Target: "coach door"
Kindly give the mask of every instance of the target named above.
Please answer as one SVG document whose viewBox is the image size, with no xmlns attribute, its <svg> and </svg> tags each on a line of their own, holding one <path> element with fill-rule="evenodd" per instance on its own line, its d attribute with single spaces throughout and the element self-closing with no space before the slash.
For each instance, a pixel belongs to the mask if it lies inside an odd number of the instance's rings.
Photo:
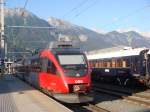
<svg viewBox="0 0 150 112">
<path fill-rule="evenodd" d="M 147 61 L 147 65 L 149 77 L 150 75 L 150 54 L 147 54 L 147 59 L 148 57 Z"/>
<path fill-rule="evenodd" d="M 147 58 L 148 60 L 147 55 L 147 51 L 145 50 L 146 51 L 142 51 L 140 54 L 141 68 L 141 75 L 144 76 L 148 73 L 148 68 L 147 63 L 148 65 L 147 60 L 148 62 Z"/>
</svg>

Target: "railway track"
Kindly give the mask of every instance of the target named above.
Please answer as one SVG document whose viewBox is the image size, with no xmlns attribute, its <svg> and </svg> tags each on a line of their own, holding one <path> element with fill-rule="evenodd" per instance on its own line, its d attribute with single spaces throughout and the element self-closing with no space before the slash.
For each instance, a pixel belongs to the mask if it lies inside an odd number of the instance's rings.
<svg viewBox="0 0 150 112">
<path fill-rule="evenodd" d="M 97 92 L 103 93 L 113 96 L 123 99 L 130 102 L 139 103 L 137 104 L 148 106 L 150 109 L 150 95 L 144 95 L 148 92 L 150 91 L 148 90 L 149 91 L 144 91 L 143 94 L 137 93 L 133 93 L 132 95 L 132 93 L 127 91 L 117 90 L 112 88 L 108 89 L 109 88 L 105 88 L 101 87 L 103 88 L 93 87 L 93 90 Z"/>
<path fill-rule="evenodd" d="M 108 110 L 103 108 L 90 103 L 89 102 L 88 107 L 92 109 L 93 112 L 112 112 Z"/>
<path fill-rule="evenodd" d="M 87 103 L 83 104 L 63 104 L 70 109 L 75 112 L 112 112 L 104 108 L 98 106 L 92 103 Z"/>
<path fill-rule="evenodd" d="M 118 86 L 115 86 L 111 87 L 110 85 L 104 86 L 100 86 L 96 84 L 97 85 L 93 85 L 93 89 L 96 88 L 97 89 L 110 90 L 114 92 L 116 92 L 126 95 L 132 95 L 133 91 L 129 90 L 131 91 L 127 90 L 125 89 L 127 88 L 119 88 L 121 87 L 117 88 L 116 87 Z"/>
</svg>

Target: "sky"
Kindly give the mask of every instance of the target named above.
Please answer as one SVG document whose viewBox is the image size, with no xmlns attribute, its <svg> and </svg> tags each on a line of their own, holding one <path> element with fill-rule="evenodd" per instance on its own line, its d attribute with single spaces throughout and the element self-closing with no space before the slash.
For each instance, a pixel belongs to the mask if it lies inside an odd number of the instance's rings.
<svg viewBox="0 0 150 112">
<path fill-rule="evenodd" d="M 144 32 L 150 32 L 150 0 L 28 0 L 28 2 L 26 6 L 26 9 L 43 19 L 48 20 L 49 17 L 56 17 L 56 18 L 65 20 L 77 25 L 85 27 L 90 29 L 94 29 L 98 30 L 103 31 L 124 30 L 130 29 L 137 30 Z M 11 8 L 20 7 L 24 7 L 25 1 L 27 0 L 5 0 L 6 4 L 6 7 Z"/>
</svg>

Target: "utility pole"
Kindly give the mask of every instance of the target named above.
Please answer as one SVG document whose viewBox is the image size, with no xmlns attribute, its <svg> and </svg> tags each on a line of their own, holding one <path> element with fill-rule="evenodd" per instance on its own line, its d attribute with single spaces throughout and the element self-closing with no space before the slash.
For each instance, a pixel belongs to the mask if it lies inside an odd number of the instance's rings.
<svg viewBox="0 0 150 112">
<path fill-rule="evenodd" d="M 5 28 L 3 27 L 5 27 L 4 22 L 4 0 L 0 0 L 0 6 L 1 4 L 0 9 L 0 41 L 1 47 L 0 45 L 1 49 L 1 59 L 4 59 L 5 57 L 5 39 L 4 32 Z"/>
<path fill-rule="evenodd" d="M 1 71 L 1 75 L 5 74 L 5 34 L 4 29 L 5 31 L 4 17 L 4 0 L 0 0 L 0 51 L 1 49 L 0 55 L 1 63 L 0 67 Z"/>
</svg>

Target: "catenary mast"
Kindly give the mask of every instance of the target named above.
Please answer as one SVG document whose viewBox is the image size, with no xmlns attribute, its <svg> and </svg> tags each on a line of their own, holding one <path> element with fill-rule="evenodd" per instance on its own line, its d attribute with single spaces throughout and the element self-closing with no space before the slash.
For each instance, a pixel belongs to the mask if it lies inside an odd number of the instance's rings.
<svg viewBox="0 0 150 112">
<path fill-rule="evenodd" d="M 4 0 L 0 0 L 0 6 L 1 4 L 0 9 L 0 20 L 1 18 L 0 23 L 0 40 L 1 42 L 0 43 L 1 47 L 0 45 L 1 49 L 1 59 L 4 59 L 5 57 L 6 52 L 5 51 L 5 39 L 4 32 L 5 28 L 3 27 L 5 27 L 4 18 Z"/>
</svg>

